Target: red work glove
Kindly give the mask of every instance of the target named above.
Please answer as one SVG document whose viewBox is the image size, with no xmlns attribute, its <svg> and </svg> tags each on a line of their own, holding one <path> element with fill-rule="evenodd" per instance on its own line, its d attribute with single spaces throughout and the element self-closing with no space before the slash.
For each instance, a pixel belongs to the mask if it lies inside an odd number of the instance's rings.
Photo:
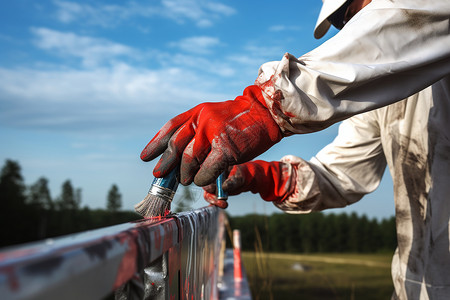
<svg viewBox="0 0 450 300">
<path fill-rule="evenodd" d="M 266 105 L 259 86 L 250 86 L 245 89 L 243 95 L 238 97 L 233 101 L 229 101 L 213 103 L 203 103 L 186 112 L 179 115 L 167 122 L 143 150 L 141 154 L 141 159 L 148 162 L 163 153 L 163 154 L 153 171 L 154 177 L 163 177 L 175 166 L 181 162 L 180 169 L 180 182 L 185 185 L 189 185 L 192 181 L 199 186 L 204 186 L 213 182 L 229 166 L 239 164 L 250 160 L 264 152 L 276 143 L 282 139 L 282 133 L 279 127 L 273 119 Z"/>
<path fill-rule="evenodd" d="M 296 172 L 293 171 L 293 167 L 286 163 L 276 161 L 270 162 L 257 160 L 238 165 L 233 166 L 227 178 L 222 185 L 223 190 L 230 195 L 237 195 L 243 192 L 251 191 L 253 193 L 259 193 L 264 200 L 269 201 L 281 202 L 294 192 L 296 179 Z M 218 200 L 215 195 L 216 184 L 211 184 L 204 187 L 204 198 L 212 204 L 225 209 L 229 204 L 224 200 Z"/>
</svg>

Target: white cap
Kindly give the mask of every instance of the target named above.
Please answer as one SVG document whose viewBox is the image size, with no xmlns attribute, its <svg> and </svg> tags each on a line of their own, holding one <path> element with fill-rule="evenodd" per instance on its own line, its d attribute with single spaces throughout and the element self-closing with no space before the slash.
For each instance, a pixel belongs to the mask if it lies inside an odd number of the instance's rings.
<svg viewBox="0 0 450 300">
<path fill-rule="evenodd" d="M 329 29 L 331 25 L 331 24 L 328 20 L 328 18 L 344 4 L 348 1 L 346 0 L 322 0 L 323 4 L 314 30 L 314 36 L 317 40 L 324 36 Z"/>
</svg>

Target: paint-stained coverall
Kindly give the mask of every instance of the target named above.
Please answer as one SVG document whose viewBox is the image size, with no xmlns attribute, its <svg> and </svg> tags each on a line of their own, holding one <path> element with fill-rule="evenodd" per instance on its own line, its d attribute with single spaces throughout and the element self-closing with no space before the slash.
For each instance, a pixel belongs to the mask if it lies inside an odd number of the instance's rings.
<svg viewBox="0 0 450 300">
<path fill-rule="evenodd" d="M 398 248 L 393 258 L 392 269 L 396 297 L 403 299 L 449 299 L 450 295 L 450 78 L 450 1 L 401 1 L 375 0 L 354 17 L 338 34 L 314 50 L 298 58 L 287 53 L 281 61 L 267 63 L 262 66 L 256 83 L 262 87 L 266 102 L 274 118 L 285 134 L 314 132 L 353 115 L 341 124 L 337 138 L 309 161 L 291 155 L 282 159 L 292 163 L 297 176 L 295 191 L 288 199 L 275 205 L 289 213 L 303 213 L 348 205 L 355 202 L 378 186 L 387 162 L 394 182 Z"/>
</svg>

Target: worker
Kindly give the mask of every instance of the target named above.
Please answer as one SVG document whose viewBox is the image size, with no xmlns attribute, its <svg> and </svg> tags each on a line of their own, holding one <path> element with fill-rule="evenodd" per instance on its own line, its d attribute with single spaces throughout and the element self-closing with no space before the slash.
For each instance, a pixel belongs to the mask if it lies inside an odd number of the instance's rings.
<svg viewBox="0 0 450 300">
<path fill-rule="evenodd" d="M 247 191 L 258 193 L 265 199 L 288 213 L 305 213 L 352 204 L 377 187 L 387 164 L 393 178 L 398 247 L 392 261 L 392 273 L 395 291 L 392 299 L 448 299 L 450 295 L 450 9 L 450 1 L 410 0 L 324 0 L 314 32 L 316 38 L 322 37 L 332 25 L 341 30 L 333 37 L 312 51 L 297 58 L 290 54 L 285 54 L 281 61 L 265 63 L 261 66 L 255 84 L 246 88 L 241 96 L 232 101 L 201 104 L 169 121 L 142 151 L 141 157 L 145 162 L 162 155 L 154 170 L 154 176 L 161 177 L 168 173 L 175 165 L 180 164 L 181 183 L 205 186 L 205 198 L 215 205 L 226 207 L 228 203 L 215 199 L 213 179 L 228 169 L 229 174 L 222 187 L 231 195 Z M 318 131 L 342 120 L 337 138 L 309 161 L 290 155 L 277 162 L 250 161 L 287 136 Z"/>
</svg>

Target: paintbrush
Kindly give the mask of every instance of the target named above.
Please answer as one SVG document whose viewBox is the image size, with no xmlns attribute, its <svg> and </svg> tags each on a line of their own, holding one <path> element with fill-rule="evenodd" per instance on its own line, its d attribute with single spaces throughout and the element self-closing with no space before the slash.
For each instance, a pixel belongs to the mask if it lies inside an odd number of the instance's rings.
<svg viewBox="0 0 450 300">
<path fill-rule="evenodd" d="M 167 215 L 170 211 L 171 204 L 179 183 L 179 166 L 176 166 L 170 173 L 164 177 L 160 178 L 155 177 L 150 188 L 148 193 L 142 201 L 135 205 L 135 211 L 144 217 L 147 218 L 163 216 Z"/>
<path fill-rule="evenodd" d="M 170 213 L 171 204 L 179 183 L 179 166 L 176 166 L 169 174 L 162 178 L 154 178 L 153 182 L 146 197 L 142 201 L 135 205 L 135 211 L 146 218 L 165 216 Z M 225 200 L 229 197 L 222 189 L 222 185 L 224 178 L 222 173 L 216 180 L 217 189 L 216 187 L 216 195 L 218 199 Z"/>
</svg>

